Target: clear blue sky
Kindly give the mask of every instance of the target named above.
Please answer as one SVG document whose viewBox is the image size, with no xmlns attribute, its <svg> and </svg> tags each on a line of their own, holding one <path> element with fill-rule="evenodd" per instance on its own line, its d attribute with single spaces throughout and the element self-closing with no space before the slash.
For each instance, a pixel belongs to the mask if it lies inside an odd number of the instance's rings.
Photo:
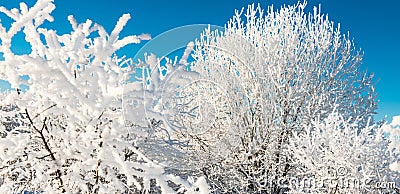
<svg viewBox="0 0 400 194">
<path fill-rule="evenodd" d="M 243 0 L 239 1 L 217 0 L 187 1 L 169 0 L 148 1 L 142 0 L 54 0 L 57 7 L 53 14 L 55 18 L 55 23 L 45 25 L 55 28 L 60 33 L 65 33 L 71 30 L 67 19 L 67 15 L 74 15 L 78 22 L 83 22 L 88 18 L 104 26 L 109 33 L 120 16 L 125 13 L 130 13 L 132 18 L 124 30 L 122 35 L 148 33 L 155 37 L 166 31 L 177 27 L 194 24 L 209 24 L 223 26 L 233 15 L 235 10 L 252 3 L 260 3 L 265 8 L 272 3 L 276 9 L 284 4 L 295 4 L 297 0 L 283 0 L 253 1 Z M 377 84 L 377 90 L 379 94 L 379 119 L 386 115 L 390 117 L 394 115 L 400 115 L 400 71 L 400 10 L 400 1 L 394 0 L 367 1 L 359 0 L 308 0 L 308 7 L 309 11 L 314 6 L 322 5 L 322 12 L 329 14 L 330 19 L 337 23 L 341 23 L 342 32 L 350 31 L 350 35 L 354 40 L 357 46 L 364 51 L 363 67 L 375 73 L 375 77 L 379 80 Z M 127 47 L 128 55 L 134 56 L 146 42 Z M 10 8 L 18 6 L 19 0 L 0 0 L 0 5 Z M 24 0 L 31 6 L 37 1 L 33 0 Z M 7 22 L 5 15 L 0 15 L 1 20 Z M 23 52 L 23 41 L 20 48 L 14 48 Z"/>
</svg>

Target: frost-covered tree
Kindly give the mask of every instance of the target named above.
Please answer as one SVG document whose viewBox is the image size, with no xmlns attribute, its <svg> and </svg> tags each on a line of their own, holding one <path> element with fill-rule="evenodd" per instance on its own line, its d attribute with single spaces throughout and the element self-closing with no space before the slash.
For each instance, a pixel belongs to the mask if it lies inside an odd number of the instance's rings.
<svg viewBox="0 0 400 194">
<path fill-rule="evenodd" d="M 150 39 L 149 35 L 133 35 L 121 38 L 119 34 L 130 18 L 128 13 L 120 18 L 112 32 L 108 33 L 102 26 L 89 20 L 80 24 L 71 16 L 67 17 L 72 27 L 72 32 L 65 34 L 59 34 L 54 30 L 42 27 L 44 21 L 52 21 L 51 13 L 55 7 L 52 0 L 38 0 L 34 6 L 29 8 L 22 2 L 19 7 L 9 10 L 0 6 L 0 11 L 13 20 L 9 29 L 0 24 L 0 51 L 5 59 L 0 62 L 0 79 L 7 80 L 18 92 L 2 93 L 0 137 L 0 189 L 2 193 L 21 193 L 25 191 L 44 191 L 50 193 L 116 193 L 161 192 L 165 193 L 180 192 L 207 192 L 207 186 L 203 178 L 191 177 L 179 177 L 167 171 L 167 166 L 146 156 L 138 145 L 139 139 L 146 136 L 147 129 L 157 125 L 149 122 L 144 125 L 134 125 L 136 121 L 125 121 L 124 116 L 122 101 L 126 82 L 137 67 L 131 60 L 115 55 L 116 51 L 128 44 L 133 44 Z M 31 51 L 27 54 L 17 54 L 10 48 L 17 33 L 23 33 Z M 22 83 L 30 88 L 25 93 L 18 89 Z M 132 92 L 143 91 L 143 87 L 139 84 Z"/>
<path fill-rule="evenodd" d="M 307 3 L 299 3 L 293 6 L 285 6 L 276 11 L 270 6 L 266 13 L 258 6 L 251 5 L 245 13 L 237 11 L 235 15 L 227 24 L 224 32 L 212 31 L 207 28 L 195 44 L 193 57 L 194 61 L 189 68 L 200 76 L 180 88 L 175 99 L 175 117 L 168 117 L 168 122 L 173 128 L 172 137 L 186 142 L 188 146 L 180 148 L 190 155 L 195 167 L 205 174 L 214 192 L 250 192 L 273 193 L 296 192 L 293 188 L 283 187 L 280 180 L 295 176 L 303 176 L 306 171 L 315 176 L 319 176 L 322 169 L 319 165 L 329 168 L 335 168 L 355 161 L 359 161 L 347 166 L 352 173 L 368 174 L 373 171 L 379 174 L 384 171 L 385 165 L 374 165 L 388 158 L 386 147 L 375 142 L 382 135 L 374 126 L 373 116 L 376 108 L 376 94 L 374 90 L 373 75 L 361 72 L 362 52 L 356 49 L 349 37 L 340 33 L 340 25 L 335 26 L 318 8 L 314 8 L 314 12 L 307 14 L 304 10 Z M 333 142 L 338 143 L 350 139 L 359 142 L 353 143 L 343 142 L 343 145 L 327 144 L 332 134 L 339 134 Z M 311 143 L 321 150 L 314 152 L 306 152 L 313 147 L 302 150 L 302 143 Z M 329 163 L 327 157 L 341 159 L 338 163 Z M 333 154 L 319 155 L 319 153 L 331 150 Z M 342 155 L 342 150 L 350 149 L 345 156 Z M 373 162 L 358 159 L 370 157 Z M 359 155 L 364 152 L 370 152 L 371 156 Z M 332 118 L 332 113 L 340 116 Z M 322 157 L 316 161 L 313 157 Z M 310 163 L 316 165 L 311 168 Z"/>
</svg>

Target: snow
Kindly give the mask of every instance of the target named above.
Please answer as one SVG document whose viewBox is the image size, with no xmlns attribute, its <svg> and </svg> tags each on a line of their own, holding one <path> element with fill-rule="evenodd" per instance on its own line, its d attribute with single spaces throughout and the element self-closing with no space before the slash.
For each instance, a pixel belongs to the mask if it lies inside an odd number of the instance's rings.
<svg viewBox="0 0 400 194">
<path fill-rule="evenodd" d="M 391 164 L 390 165 L 390 169 L 394 171 L 400 172 L 400 162 L 395 162 Z"/>
<path fill-rule="evenodd" d="M 390 125 L 393 126 L 400 126 L 400 115 L 398 116 L 394 116 Z"/>
<path fill-rule="evenodd" d="M 185 64 L 188 64 L 187 60 L 194 47 L 194 42 L 189 42 L 187 45 L 187 46 L 181 59 L 179 63 L 187 65 Z"/>
</svg>

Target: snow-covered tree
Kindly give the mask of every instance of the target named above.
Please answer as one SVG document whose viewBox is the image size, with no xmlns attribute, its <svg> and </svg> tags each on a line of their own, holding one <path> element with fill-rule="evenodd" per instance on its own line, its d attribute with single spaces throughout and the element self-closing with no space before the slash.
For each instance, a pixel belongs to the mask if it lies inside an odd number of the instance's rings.
<svg viewBox="0 0 400 194">
<path fill-rule="evenodd" d="M 194 162 L 193 166 L 205 174 L 214 192 L 251 192 L 273 193 L 296 192 L 293 188 L 282 187 L 280 180 L 295 176 L 304 175 L 305 170 L 314 176 L 318 176 L 323 167 L 335 168 L 356 161 L 358 162 L 345 166 L 352 172 L 365 175 L 373 171 L 380 174 L 387 163 L 375 165 L 389 157 L 385 146 L 376 143 L 382 134 L 374 125 L 373 116 L 377 107 L 372 74 L 361 72 L 362 52 L 356 49 L 349 37 L 340 33 L 340 25 L 335 26 L 318 8 L 314 8 L 314 12 L 307 14 L 304 10 L 307 3 L 299 3 L 293 6 L 285 6 L 276 11 L 270 6 L 266 13 L 258 6 L 250 5 L 245 13 L 237 11 L 235 15 L 227 24 L 223 32 L 206 29 L 194 46 L 193 62 L 189 68 L 200 75 L 183 87 L 179 87 L 175 101 L 175 115 L 168 121 L 173 128 L 172 137 L 187 142 L 187 146 L 182 148 Z M 314 152 L 300 149 L 303 143 L 311 143 L 321 150 Z M 331 142 L 339 143 L 350 139 L 358 142 L 343 142 L 343 145 L 325 144 L 335 133 L 339 139 Z M 327 158 L 342 159 L 336 163 L 329 163 Z M 324 151 L 334 151 L 324 156 L 317 155 Z M 358 154 L 367 151 L 372 154 L 368 156 Z M 343 155 L 342 150 L 351 149 Z M 314 157 L 323 157 L 316 161 Z M 332 118 L 332 114 L 340 115 Z M 306 166 L 311 163 L 316 166 Z M 370 160 L 362 160 L 357 157 Z"/>
<path fill-rule="evenodd" d="M 167 193 L 178 192 L 208 192 L 204 178 L 190 177 L 179 177 L 167 171 L 167 166 L 146 156 L 138 145 L 138 139 L 146 135 L 146 128 L 155 127 L 154 123 L 131 125 L 134 121 L 125 121 L 122 102 L 126 82 L 137 67 L 131 60 L 115 55 L 116 51 L 128 44 L 134 44 L 151 37 L 147 34 L 119 37 L 119 34 L 130 18 L 128 13 L 120 18 L 112 32 L 108 33 L 102 26 L 89 20 L 80 24 L 71 16 L 67 17 L 72 27 L 72 32 L 65 34 L 59 34 L 54 30 L 41 27 L 44 21 L 52 21 L 51 13 L 55 7 L 52 0 L 38 0 L 34 6 L 29 8 L 25 3 L 20 3 L 20 7 L 9 10 L 0 6 L 0 11 L 10 17 L 13 21 L 9 29 L 0 24 L 0 50 L 5 60 L 0 61 L 0 79 L 7 80 L 18 91 L 2 94 L 0 153 L 0 189 L 2 193 L 30 191 L 43 191 L 51 193 L 114 193 L 159 192 Z M 31 52 L 27 54 L 15 54 L 11 48 L 13 39 L 18 32 L 24 34 L 26 42 L 29 43 Z M 131 92 L 143 91 L 143 85 L 138 84 Z M 19 88 L 22 83 L 30 88 L 25 92 L 21 92 Z"/>
</svg>

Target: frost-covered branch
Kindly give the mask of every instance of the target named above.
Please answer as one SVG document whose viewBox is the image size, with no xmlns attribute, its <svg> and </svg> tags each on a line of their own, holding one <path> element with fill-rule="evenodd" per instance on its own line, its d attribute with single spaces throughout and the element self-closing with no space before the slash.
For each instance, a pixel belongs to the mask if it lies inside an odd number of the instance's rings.
<svg viewBox="0 0 400 194">
<path fill-rule="evenodd" d="M 46 123 L 47 117 L 44 118 L 41 129 L 39 130 L 35 125 L 32 118 L 31 118 L 27 109 L 25 109 L 25 114 L 27 117 L 32 127 L 35 131 L 37 133 L 40 135 L 40 138 L 42 142 L 45 147 L 45 149 L 48 153 L 47 157 L 48 156 L 50 156 L 52 161 L 54 162 L 56 166 L 58 166 L 58 162 L 56 158 L 49 145 L 48 141 L 43 133 L 43 130 L 46 129 L 46 130 L 49 134 L 49 131 Z M 63 181 L 61 177 L 61 171 L 60 169 L 56 169 L 55 176 L 56 174 L 56 178 L 59 182 L 61 190 L 64 194 L 65 191 Z M 44 157 L 39 158 L 42 159 L 44 159 Z M 53 107 L 52 105 L 50 108 Z M 45 109 L 48 110 L 49 108 Z"/>
<path fill-rule="evenodd" d="M 8 188 L 16 188 L 18 192 L 35 191 L 54 193 L 66 192 L 71 193 L 113 193 L 136 192 L 194 192 L 198 187 L 200 192 L 207 191 L 207 183 L 200 177 L 189 176 L 179 177 L 167 170 L 168 166 L 149 157 L 150 153 L 144 153 L 144 145 L 138 145 L 150 129 L 140 121 L 131 126 L 126 125 L 123 108 L 124 95 L 142 96 L 145 87 L 139 84 L 131 88 L 127 84 L 138 66 L 131 59 L 115 55 L 117 51 L 129 44 L 137 44 L 144 40 L 150 39 L 150 35 L 145 34 L 120 37 L 121 32 L 130 18 L 129 14 L 122 15 L 110 34 L 100 25 L 88 20 L 83 23 L 78 22 L 71 16 L 67 17 L 73 29 L 70 33 L 62 34 L 42 26 L 44 21 L 52 21 L 51 13 L 55 7 L 52 0 L 38 0 L 34 6 L 30 8 L 23 2 L 20 7 L 9 10 L 0 6 L 0 11 L 10 17 L 13 21 L 9 30 L 0 25 L 0 50 L 4 55 L 4 60 L 0 61 L 0 79 L 10 82 L 12 87 L 17 89 L 18 93 L 12 92 L 4 94 L 4 105 L 18 108 L 6 111 L 8 116 L 0 115 L 1 120 L 13 119 L 13 125 L 1 125 L 0 130 L 1 137 L 0 172 L 1 177 L 0 191 L 6 193 Z M 24 33 L 26 42 L 30 45 L 31 53 L 15 54 L 11 48 L 12 40 L 18 32 Z M 28 86 L 28 91 L 18 90 L 21 84 Z M 25 110 L 24 114 L 17 114 L 20 109 Z M 35 121 L 42 121 L 40 128 Z"/>
</svg>

